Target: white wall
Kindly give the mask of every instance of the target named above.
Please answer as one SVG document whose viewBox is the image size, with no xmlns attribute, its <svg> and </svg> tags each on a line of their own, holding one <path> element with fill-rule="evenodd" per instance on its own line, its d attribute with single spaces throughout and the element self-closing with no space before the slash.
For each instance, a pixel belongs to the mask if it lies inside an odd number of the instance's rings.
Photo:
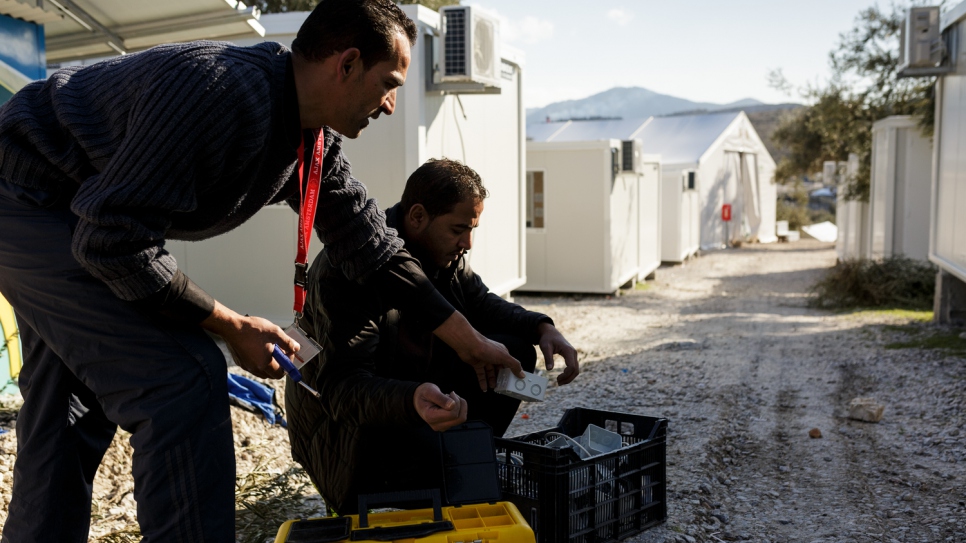
<svg viewBox="0 0 966 543">
<path fill-rule="evenodd" d="M 929 225 L 930 187 L 932 162 L 932 143 L 922 136 L 917 125 L 917 119 L 907 116 L 894 116 L 875 122 L 872 131 L 872 162 L 868 233 L 870 237 L 869 250 L 871 259 L 899 255 L 922 260 L 928 259 L 929 239 Z"/>
<path fill-rule="evenodd" d="M 684 191 L 682 181 L 682 172 L 689 169 L 698 170 L 698 164 L 680 165 L 661 165 L 661 261 L 674 263 L 682 262 L 700 249 L 700 221 L 701 199 L 699 189 Z M 702 180 L 699 171 L 696 185 L 700 186 Z"/>
<path fill-rule="evenodd" d="M 647 156 L 644 161 L 643 168 L 643 173 L 638 176 L 638 227 L 638 280 L 642 281 L 661 265 L 662 207 L 662 190 L 660 156 Z"/>
<path fill-rule="evenodd" d="M 523 290 L 563 292 L 612 292 L 619 287 L 614 278 L 613 252 L 615 247 L 622 247 L 625 236 L 618 235 L 618 242 L 610 242 L 614 232 L 609 219 L 611 203 L 611 141 L 556 143 L 528 143 L 527 170 L 544 172 L 544 228 L 527 228 L 527 281 Z M 623 193 L 631 184 L 621 176 L 613 184 Z"/>
<path fill-rule="evenodd" d="M 838 229 L 838 237 L 836 241 L 837 257 L 842 260 L 868 257 L 868 237 L 867 230 L 869 205 L 864 202 L 844 199 L 844 191 L 840 186 L 836 208 L 836 222 Z"/>
<path fill-rule="evenodd" d="M 962 280 L 966 282 L 966 42 L 962 38 L 966 33 L 966 21 L 958 23 L 960 50 L 958 54 L 956 73 L 939 78 L 937 85 L 937 101 L 934 166 L 931 223 L 931 239 L 930 260 Z"/>
<path fill-rule="evenodd" d="M 519 59 L 512 59 L 504 50 L 504 60 L 516 61 L 512 76 L 503 79 L 501 94 L 474 95 L 470 94 L 440 96 L 426 91 L 425 83 L 427 66 L 425 29 L 438 24 L 438 14 L 421 6 L 407 5 L 402 7 L 410 17 L 418 21 L 419 38 L 412 51 L 412 61 L 406 83 L 398 95 L 396 112 L 390 117 L 375 120 L 357 140 L 346 140 L 344 149 L 356 177 L 364 182 L 381 207 L 389 207 L 399 200 L 409 175 L 428 159 L 445 157 L 462 161 L 480 174 L 490 194 L 468 258 L 472 266 L 492 291 L 502 296 L 525 282 L 523 191 L 525 187 L 524 158 L 524 110 L 522 106 L 522 70 Z"/>
</svg>

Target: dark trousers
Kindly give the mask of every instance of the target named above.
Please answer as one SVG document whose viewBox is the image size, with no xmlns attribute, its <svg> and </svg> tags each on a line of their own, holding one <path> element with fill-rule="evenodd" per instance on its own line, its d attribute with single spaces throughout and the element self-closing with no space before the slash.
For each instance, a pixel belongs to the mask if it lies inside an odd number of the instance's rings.
<svg viewBox="0 0 966 543">
<path fill-rule="evenodd" d="M 19 381 L 24 403 L 17 421 L 18 456 L 14 468 L 12 498 L 1 538 L 4 543 L 39 542 L 87 542 L 89 532 L 92 485 L 96 470 L 118 426 L 132 434 L 134 490 L 143 542 L 234 542 L 234 456 L 226 382 L 226 361 L 217 346 L 199 327 L 181 325 L 142 313 L 132 304 L 121 300 L 77 263 L 71 252 L 71 234 L 77 219 L 67 208 L 70 195 L 22 189 L 0 180 L 0 291 L 16 311 L 25 361 Z"/>
<path fill-rule="evenodd" d="M 439 456 L 439 437 L 426 423 L 416 427 L 385 427 L 364 429 L 359 447 L 360 457 L 357 484 L 347 502 L 349 506 L 342 514 L 358 512 L 354 506 L 358 495 L 438 487 L 442 485 L 442 462 Z M 496 393 L 492 390 L 481 391 L 475 371 L 460 359 L 454 351 L 440 341 L 435 341 L 429 372 L 416 380 L 437 384 L 444 393 L 454 391 L 468 402 L 467 421 L 483 421 L 492 428 L 494 436 L 502 437 L 519 408 L 520 400 Z M 536 364 L 536 353 L 532 344 L 518 336 L 508 335 L 487 335 L 491 339 L 503 344 L 528 372 L 533 372 Z"/>
</svg>

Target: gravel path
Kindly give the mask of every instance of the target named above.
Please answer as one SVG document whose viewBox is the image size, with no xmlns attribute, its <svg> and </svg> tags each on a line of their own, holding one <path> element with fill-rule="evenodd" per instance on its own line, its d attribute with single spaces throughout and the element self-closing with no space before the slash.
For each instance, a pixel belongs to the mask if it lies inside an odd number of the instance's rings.
<svg viewBox="0 0 966 543">
<path fill-rule="evenodd" d="M 556 388 L 546 404 L 524 406 L 529 419 L 517 419 L 509 433 L 524 433 L 553 424 L 567 407 L 585 406 L 668 418 L 669 517 L 667 523 L 628 541 L 713 541 L 800 542 L 966 541 L 966 414 L 964 408 L 966 361 L 920 349 L 886 350 L 883 345 L 905 335 L 903 324 L 915 331 L 933 328 L 881 314 L 838 315 L 806 308 L 806 289 L 836 258 L 831 246 L 804 242 L 710 253 L 682 267 L 659 270 L 656 285 L 613 299 L 517 298 L 519 302 L 550 313 L 587 355 L 578 386 Z M 876 425 L 847 419 L 847 402 L 858 396 L 871 396 L 886 405 L 885 418 Z M 814 427 L 823 437 L 808 437 Z"/>
<path fill-rule="evenodd" d="M 515 301 L 551 315 L 582 355 L 583 371 L 573 385 L 550 389 L 545 404 L 525 404 L 507 435 L 527 433 L 554 425 L 565 409 L 578 406 L 668 417 L 668 522 L 627 541 L 648 543 L 746 540 L 758 542 L 966 542 L 966 360 L 927 349 L 884 349 L 885 343 L 935 329 L 882 313 L 835 314 L 806 308 L 807 288 L 836 258 L 828 244 L 802 242 L 713 252 L 682 266 L 658 270 L 657 281 L 617 297 L 519 296 Z M 246 541 L 260 540 L 275 519 L 317 513 L 323 504 L 293 468 L 284 431 L 234 408 L 240 493 L 239 538 Z M 136 541 L 128 445 L 120 435 L 98 474 L 91 541 Z M 13 431 L 0 435 L 0 523 L 6 515 L 16 440 Z M 847 419 L 847 403 L 857 396 L 870 396 L 886 406 L 884 419 L 876 425 Z M 16 414 L 16 398 L 0 404 L 0 427 L 10 429 Z M 812 428 L 820 430 L 822 438 L 809 438 Z M 277 515 L 266 519 L 260 504 Z"/>
</svg>

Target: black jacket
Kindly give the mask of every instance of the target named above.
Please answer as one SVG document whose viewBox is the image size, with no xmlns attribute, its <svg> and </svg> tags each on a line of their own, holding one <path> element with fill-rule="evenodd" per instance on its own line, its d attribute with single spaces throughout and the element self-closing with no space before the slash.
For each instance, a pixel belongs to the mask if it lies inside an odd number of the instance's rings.
<svg viewBox="0 0 966 543">
<path fill-rule="evenodd" d="M 319 391 L 322 400 L 317 400 L 300 387 L 287 385 L 285 396 L 293 458 L 304 467 L 329 505 L 338 511 L 342 509 L 355 479 L 360 431 L 363 427 L 414 425 L 425 424 L 416 412 L 413 402 L 414 389 L 428 380 L 425 375 L 436 340 L 431 330 L 450 315 L 408 316 L 389 306 L 380 294 L 346 278 L 344 274 L 331 265 L 324 250 L 313 263 L 309 271 L 309 288 L 302 325 L 303 329 L 323 346 L 322 358 L 302 368 L 303 377 Z M 532 343 L 537 343 L 537 324 L 551 321 L 546 315 L 526 310 L 491 293 L 465 260 L 461 258 L 452 265 L 429 276 L 438 291 L 481 333 L 503 333 L 526 337 Z M 387 226 L 396 227 L 402 210 L 398 204 L 387 211 Z"/>
</svg>

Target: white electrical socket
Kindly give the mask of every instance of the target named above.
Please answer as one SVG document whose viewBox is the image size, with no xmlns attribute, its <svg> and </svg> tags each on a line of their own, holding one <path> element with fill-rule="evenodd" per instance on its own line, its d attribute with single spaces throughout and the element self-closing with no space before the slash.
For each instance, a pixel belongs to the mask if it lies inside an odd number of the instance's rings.
<svg viewBox="0 0 966 543">
<path fill-rule="evenodd" d="M 548 378 L 530 373 L 524 371 L 525 377 L 522 379 L 516 377 L 509 368 L 504 367 L 499 371 L 495 391 L 501 394 L 525 401 L 532 402 L 536 401 L 540 402 L 544 401 L 545 394 L 548 383 Z"/>
</svg>

